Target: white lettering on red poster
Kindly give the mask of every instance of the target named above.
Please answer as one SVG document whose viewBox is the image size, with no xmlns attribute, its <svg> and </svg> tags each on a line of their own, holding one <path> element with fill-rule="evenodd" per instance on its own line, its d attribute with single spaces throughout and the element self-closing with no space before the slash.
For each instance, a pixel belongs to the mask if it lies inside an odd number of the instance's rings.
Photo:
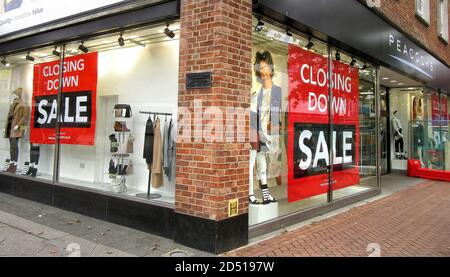
<svg viewBox="0 0 450 277">
<path fill-rule="evenodd" d="M 62 68 L 59 61 L 37 64 L 34 67 L 32 109 L 30 125 L 30 139 L 31 143 L 40 144 L 54 144 L 56 139 L 55 128 L 59 114 L 60 130 L 59 136 L 61 144 L 94 145 L 96 114 L 96 103 L 97 71 L 98 57 L 97 52 L 65 58 Z M 61 102 L 61 113 L 58 109 L 57 97 L 60 86 L 62 87 Z M 60 80 L 60 74 L 62 70 L 62 80 Z"/>
<path fill-rule="evenodd" d="M 329 167 L 333 168 L 332 180 L 334 190 L 358 184 L 360 180 L 358 171 L 359 157 L 359 97 L 359 84 L 358 69 L 334 60 L 330 85 L 327 58 L 303 49 L 293 45 L 289 45 L 289 104 L 288 127 L 288 201 L 292 202 L 328 192 L 329 188 Z M 332 98 L 329 97 L 329 86 L 333 88 Z M 332 129 L 330 125 L 330 110 L 332 114 Z M 331 149 L 333 154 L 330 162 L 330 153 Z"/>
</svg>

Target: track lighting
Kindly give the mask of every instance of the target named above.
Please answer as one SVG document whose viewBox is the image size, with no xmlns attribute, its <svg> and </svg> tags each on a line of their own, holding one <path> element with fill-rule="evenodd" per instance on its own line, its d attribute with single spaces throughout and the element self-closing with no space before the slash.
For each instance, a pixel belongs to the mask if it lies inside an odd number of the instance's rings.
<svg viewBox="0 0 450 277">
<path fill-rule="evenodd" d="M 366 70 L 367 69 L 367 65 L 365 62 L 364 64 L 361 68 L 360 66 L 360 70 Z"/>
<path fill-rule="evenodd" d="M 286 31 L 286 35 L 290 37 L 292 37 L 292 33 L 290 33 L 287 29 Z"/>
<path fill-rule="evenodd" d="M 28 52 L 28 54 L 26 56 L 26 60 L 33 62 L 35 61 L 35 58 L 31 56 L 30 57 L 30 52 Z"/>
<path fill-rule="evenodd" d="M 123 47 L 125 45 L 125 41 L 123 37 L 123 33 L 120 33 L 120 37 L 118 38 L 118 42 L 121 47 Z"/>
<path fill-rule="evenodd" d="M 57 52 L 57 48 L 55 45 L 55 48 L 52 53 L 54 55 L 58 57 L 62 56 L 61 55 L 61 54 L 58 50 Z"/>
<path fill-rule="evenodd" d="M 10 65 L 6 60 L 5 56 L 1 61 L 1 62 L 5 67 L 9 67 Z"/>
<path fill-rule="evenodd" d="M 80 47 L 79 45 L 79 50 L 83 52 L 84 53 L 88 53 L 89 51 L 89 50 L 85 45 L 84 47 L 84 43 L 82 40 Z"/>
<path fill-rule="evenodd" d="M 352 57 L 352 59 L 349 65 L 351 66 L 349 67 L 353 67 L 356 63 L 356 60 Z"/>
<path fill-rule="evenodd" d="M 256 31 L 254 32 L 261 32 L 264 28 L 264 22 L 262 22 L 259 18 L 258 21 L 257 25 L 256 25 L 254 30 Z"/>
<path fill-rule="evenodd" d="M 171 39 L 175 37 L 175 33 L 171 30 L 169 28 L 169 24 L 167 24 L 165 29 L 164 30 L 164 34 L 170 38 L 171 38 Z"/>
<path fill-rule="evenodd" d="M 336 61 L 340 61 L 341 59 L 340 53 L 337 51 L 335 55 L 335 57 Z"/>
<path fill-rule="evenodd" d="M 309 51 L 314 45 L 314 44 L 311 40 L 310 38 L 309 41 L 307 45 L 306 46 L 306 47 Z"/>
</svg>

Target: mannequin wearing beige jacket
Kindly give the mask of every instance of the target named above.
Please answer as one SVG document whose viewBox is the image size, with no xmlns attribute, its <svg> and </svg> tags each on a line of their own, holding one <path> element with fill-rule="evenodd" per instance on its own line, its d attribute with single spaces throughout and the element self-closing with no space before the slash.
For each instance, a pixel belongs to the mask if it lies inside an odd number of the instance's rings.
<svg viewBox="0 0 450 277">
<path fill-rule="evenodd" d="M 19 148 L 18 144 L 19 138 L 23 137 L 27 126 L 27 122 L 29 115 L 29 108 L 22 98 L 23 92 L 23 88 L 17 88 L 12 94 L 12 99 L 9 111 L 7 117 L 5 125 L 4 134 L 4 138 L 8 138 L 10 142 L 10 155 L 11 155 L 9 168 L 7 170 L 8 172 L 15 173 L 17 169 L 17 165 L 19 153 Z"/>
</svg>

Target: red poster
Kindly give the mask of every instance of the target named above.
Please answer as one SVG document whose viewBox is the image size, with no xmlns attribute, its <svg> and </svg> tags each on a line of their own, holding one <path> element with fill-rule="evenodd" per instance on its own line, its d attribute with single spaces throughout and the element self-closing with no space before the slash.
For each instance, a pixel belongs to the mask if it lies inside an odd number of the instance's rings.
<svg viewBox="0 0 450 277">
<path fill-rule="evenodd" d="M 358 166 L 359 162 L 359 79 L 357 67 L 352 69 L 349 65 L 334 61 L 332 78 L 333 82 L 333 97 L 329 102 L 328 67 L 328 62 L 326 57 L 289 44 L 289 100 L 288 133 L 288 201 L 292 202 L 328 192 L 329 188 L 329 152 L 332 148 L 335 155 L 332 159 L 333 167 L 332 185 L 334 190 L 357 184 L 360 182 Z M 331 108 L 333 128 L 330 136 L 329 108 Z"/>
<path fill-rule="evenodd" d="M 441 120 L 448 120 L 447 105 L 447 97 L 445 96 L 441 96 L 441 100 L 440 109 Z"/>
<path fill-rule="evenodd" d="M 62 105 L 62 114 L 60 120 L 60 144 L 94 145 L 96 114 L 97 65 L 98 59 L 97 52 L 65 58 L 63 68 L 63 84 L 61 101 Z M 55 130 L 58 111 L 57 110 L 57 97 L 59 86 L 60 61 L 55 61 L 46 63 L 36 64 L 34 67 L 32 107 L 30 125 L 30 139 L 31 143 L 42 144 L 55 144 Z"/>
<path fill-rule="evenodd" d="M 439 95 L 434 93 L 431 96 L 432 107 L 431 108 L 432 112 L 431 110 L 432 116 L 432 120 L 439 120 L 440 116 L 439 105 Z"/>
</svg>

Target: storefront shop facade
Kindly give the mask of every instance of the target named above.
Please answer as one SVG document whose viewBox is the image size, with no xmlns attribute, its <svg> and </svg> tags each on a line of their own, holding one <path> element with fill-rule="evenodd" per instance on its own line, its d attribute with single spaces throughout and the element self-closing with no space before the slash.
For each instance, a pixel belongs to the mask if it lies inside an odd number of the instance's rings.
<svg viewBox="0 0 450 277">
<path fill-rule="evenodd" d="M 399 144 L 392 137 L 383 143 L 383 137 L 391 136 L 392 108 L 408 101 L 408 111 L 397 107 L 406 137 L 408 122 L 419 117 L 433 119 L 433 101 L 438 103 L 438 111 L 448 110 L 446 92 L 450 91 L 449 68 L 398 31 L 362 2 L 349 0 L 344 5 L 327 1 L 257 1 L 244 0 L 223 1 L 184 0 L 180 1 L 107 1 L 99 7 L 90 7 L 43 25 L 2 29 L 0 52 L 1 110 L 0 115 L 5 131 L 0 147 L 0 158 L 7 172 L 0 173 L 0 191 L 168 237 L 179 243 L 217 254 L 247 244 L 249 238 L 275 230 L 376 195 L 382 191 L 381 177 L 390 155 L 394 155 L 391 168 L 395 169 L 395 157 L 401 171 L 403 157 L 394 151 Z M 407 92 L 384 88 L 382 66 L 415 80 L 418 86 Z M 415 152 L 405 136 L 405 154 Z"/>
</svg>

